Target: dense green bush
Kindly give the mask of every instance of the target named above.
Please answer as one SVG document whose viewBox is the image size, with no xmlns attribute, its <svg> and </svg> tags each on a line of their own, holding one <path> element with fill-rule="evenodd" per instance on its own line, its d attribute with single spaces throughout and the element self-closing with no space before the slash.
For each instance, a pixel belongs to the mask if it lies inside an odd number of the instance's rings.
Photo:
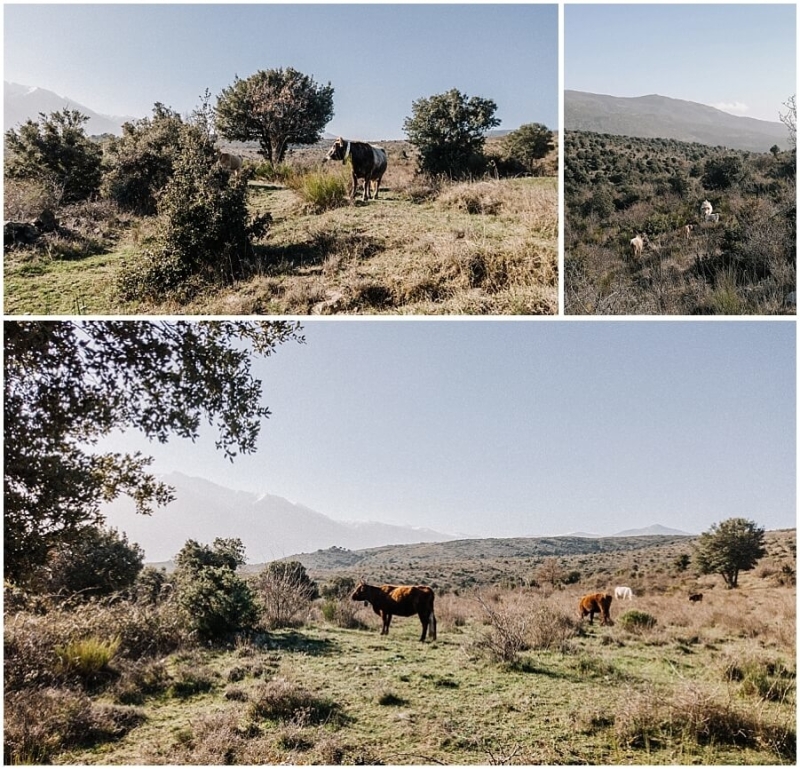
<svg viewBox="0 0 800 769">
<path fill-rule="evenodd" d="M 258 616 L 254 592 L 245 580 L 236 574 L 236 568 L 244 563 L 244 550 L 240 540 L 227 540 L 217 539 L 212 547 L 200 545 L 192 540 L 188 541 L 176 559 L 176 596 L 190 630 L 203 640 L 210 641 L 223 639 L 233 633 L 252 628 Z"/>
<path fill-rule="evenodd" d="M 265 235 L 270 219 L 268 214 L 250 221 L 247 205 L 247 172 L 233 174 L 218 163 L 216 151 L 209 137 L 195 126 L 186 125 L 180 130 L 177 156 L 174 161 L 174 171 L 158 200 L 157 232 L 154 246 L 125 270 L 121 276 L 119 286 L 122 296 L 127 299 L 162 298 L 179 291 L 191 291 L 191 280 L 209 284 L 227 284 L 244 277 L 246 264 L 253 254 L 253 240 Z"/>
<path fill-rule="evenodd" d="M 58 544 L 52 552 L 48 561 L 47 589 L 64 597 L 78 596 L 84 598 L 103 596 L 128 589 L 133 585 L 143 567 L 144 551 L 135 543 L 129 543 L 126 535 L 109 528 L 89 526 L 82 529 L 73 537 Z"/>
<path fill-rule="evenodd" d="M 152 117 L 124 124 L 121 138 L 112 138 L 106 147 L 105 162 L 108 169 L 103 180 L 103 194 L 117 202 L 120 207 L 141 215 L 156 214 L 158 197 L 174 173 L 174 165 L 180 149 L 180 139 L 184 124 L 179 114 L 156 102 Z"/>
<path fill-rule="evenodd" d="M 32 180 L 61 191 L 61 203 L 69 203 L 87 199 L 96 194 L 100 188 L 102 149 L 85 135 L 84 125 L 89 119 L 77 111 L 65 108 L 48 116 L 41 112 L 37 123 L 30 119 L 17 129 L 11 129 L 5 133 L 5 177 L 11 179 L 23 179 Z"/>
</svg>

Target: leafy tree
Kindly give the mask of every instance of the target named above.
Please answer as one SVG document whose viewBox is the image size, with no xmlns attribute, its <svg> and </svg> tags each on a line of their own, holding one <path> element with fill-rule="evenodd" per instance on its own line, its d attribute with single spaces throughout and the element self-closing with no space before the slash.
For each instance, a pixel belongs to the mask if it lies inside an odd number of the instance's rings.
<svg viewBox="0 0 800 769">
<path fill-rule="evenodd" d="M 138 512 L 148 514 L 172 498 L 171 489 L 146 472 L 151 459 L 140 454 L 94 453 L 91 446 L 115 428 L 135 428 L 164 444 L 172 434 L 195 439 L 203 419 L 218 429 L 217 447 L 229 458 L 254 451 L 262 420 L 268 417 L 269 409 L 261 405 L 261 383 L 250 374 L 251 354 L 271 355 L 279 345 L 291 339 L 302 341 L 297 325 L 283 322 L 204 322 L 92 321 L 84 322 L 6 321 L 4 325 L 4 504 L 4 576 L 12 581 L 28 580 L 46 562 L 49 551 L 85 526 L 101 524 L 100 503 L 126 493 L 133 497 Z"/>
<path fill-rule="evenodd" d="M 282 161 L 289 144 L 313 144 L 320 140 L 323 129 L 333 117 L 333 89 L 329 83 L 325 86 L 318 84 L 310 77 L 292 68 L 259 71 L 244 80 L 237 77 L 232 85 L 224 89 L 217 98 L 216 127 L 220 134 L 230 140 L 257 141 L 260 146 L 260 152 L 267 160 L 276 165 Z"/>
<path fill-rule="evenodd" d="M 144 551 L 135 543 L 129 543 L 126 535 L 104 527 L 88 526 L 77 531 L 74 536 L 64 540 L 55 547 L 48 560 L 48 574 L 47 586 L 49 591 L 66 596 L 80 594 L 84 597 L 104 596 L 132 587 L 143 567 Z"/>
<path fill-rule="evenodd" d="M 711 526 L 710 531 L 703 533 L 695 546 L 696 554 L 696 563 L 701 574 L 719 573 L 722 577 L 728 589 L 737 588 L 739 571 L 750 571 L 767 552 L 763 547 L 764 537 L 764 530 L 751 521 L 741 518 L 732 518 Z"/>
<path fill-rule="evenodd" d="M 483 149 L 487 132 L 501 123 L 494 115 L 498 107 L 493 100 L 476 97 L 469 98 L 456 89 L 452 89 L 446 93 L 418 99 L 412 103 L 412 116 L 405 119 L 404 126 L 409 142 L 418 149 L 420 170 L 432 175 L 442 174 L 456 179 L 483 170 L 485 163 Z"/>
<path fill-rule="evenodd" d="M 218 539 L 209 547 L 189 539 L 176 558 L 176 567 L 177 602 L 185 612 L 188 625 L 201 639 L 209 641 L 218 640 L 234 632 L 250 629 L 257 619 L 257 610 L 254 593 L 246 581 L 236 574 L 237 567 L 245 563 L 244 547 L 240 539 Z"/>
<path fill-rule="evenodd" d="M 684 553 L 676 557 L 674 563 L 675 567 L 678 572 L 684 572 L 688 569 L 691 559 L 689 555 Z"/>
<path fill-rule="evenodd" d="M 349 598 L 355 589 L 356 583 L 352 577 L 338 576 L 333 578 L 331 582 L 323 587 L 321 592 L 323 597 L 329 599 L 342 599 Z"/>
<path fill-rule="evenodd" d="M 28 120 L 17 129 L 11 129 L 5 133 L 5 174 L 7 178 L 27 179 L 41 181 L 51 184 L 61 191 L 61 200 L 66 203 L 87 199 L 98 192 L 101 180 L 101 166 L 102 152 L 100 146 L 89 139 L 85 134 L 84 123 L 88 121 L 88 117 L 75 110 L 65 109 L 47 116 L 40 112 L 38 122 Z"/>
<path fill-rule="evenodd" d="M 168 581 L 166 570 L 163 568 L 156 568 L 152 566 L 146 566 L 142 570 L 137 578 L 133 591 L 136 601 L 140 603 L 153 604 L 159 603 L 164 597 L 167 591 Z"/>
<path fill-rule="evenodd" d="M 157 205 L 158 193 L 165 188 L 172 175 L 179 150 L 184 123 L 179 114 L 157 102 L 153 109 L 153 117 L 124 124 L 121 138 L 112 138 L 106 146 L 105 161 L 109 168 L 105 176 L 103 185 L 105 195 L 116 201 L 121 208 L 143 215 L 155 214 Z"/>
<path fill-rule="evenodd" d="M 506 155 L 511 158 L 519 160 L 529 172 L 533 172 L 535 162 L 545 157 L 554 147 L 553 133 L 542 123 L 525 124 L 505 137 L 503 143 Z"/>
</svg>

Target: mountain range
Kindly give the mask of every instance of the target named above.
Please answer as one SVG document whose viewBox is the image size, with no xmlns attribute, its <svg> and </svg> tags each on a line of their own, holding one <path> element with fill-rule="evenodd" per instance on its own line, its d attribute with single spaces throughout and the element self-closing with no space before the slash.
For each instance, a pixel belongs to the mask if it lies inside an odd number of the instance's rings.
<svg viewBox="0 0 800 769">
<path fill-rule="evenodd" d="M 570 90 L 566 90 L 564 96 L 564 110 L 565 130 L 587 131 L 644 138 L 662 138 L 767 153 L 774 144 L 783 149 L 789 148 L 788 131 L 782 123 L 732 115 L 716 108 L 694 102 L 654 95 L 635 97 L 619 97 Z"/>
<path fill-rule="evenodd" d="M 430 529 L 373 522 L 340 522 L 301 504 L 297 504 L 278 496 L 233 490 L 200 478 L 172 472 L 158 479 L 175 489 L 175 500 L 165 507 L 157 509 L 151 517 L 135 514 L 133 501 L 124 496 L 104 505 L 101 510 L 109 526 L 125 532 L 129 540 L 144 548 L 147 562 L 162 562 L 171 560 L 189 539 L 210 544 L 216 538 L 240 538 L 245 546 L 247 561 L 263 563 L 302 553 L 341 548 L 353 551 L 392 546 L 475 540 L 462 534 L 458 536 Z M 626 537 L 689 535 L 685 532 L 657 525 L 644 528 L 627 530 L 611 536 Z M 598 539 L 609 535 L 574 533 L 567 537 Z"/>
<path fill-rule="evenodd" d="M 61 96 L 46 89 L 4 81 L 4 107 L 3 111 L 4 131 L 17 127 L 29 119 L 36 121 L 40 113 L 50 114 L 66 108 L 77 110 L 89 118 L 85 128 L 87 135 L 99 135 L 107 133 L 118 135 L 122 134 L 122 125 L 135 119 L 129 116 L 112 116 L 100 114 L 68 97 Z"/>
<path fill-rule="evenodd" d="M 175 500 L 165 507 L 157 509 L 152 516 L 137 515 L 130 498 L 119 498 L 103 506 L 102 511 L 108 524 L 126 533 L 129 541 L 138 543 L 144 550 L 148 562 L 169 560 L 175 556 L 189 538 L 209 544 L 216 538 L 241 538 L 249 561 L 267 562 L 301 552 L 334 547 L 344 547 L 355 550 L 394 544 L 411 544 L 452 540 L 456 537 L 429 529 L 399 526 L 375 522 L 346 522 L 336 521 L 301 504 L 296 504 L 278 496 L 231 490 L 200 478 L 173 473 L 158 478 L 175 489 Z"/>
</svg>

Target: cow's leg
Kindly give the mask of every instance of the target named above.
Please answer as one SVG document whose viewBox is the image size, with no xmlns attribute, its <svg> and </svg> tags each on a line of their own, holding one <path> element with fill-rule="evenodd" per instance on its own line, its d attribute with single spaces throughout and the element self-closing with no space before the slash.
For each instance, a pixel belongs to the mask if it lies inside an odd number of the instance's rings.
<svg viewBox="0 0 800 769">
<path fill-rule="evenodd" d="M 391 623 L 392 615 L 384 612 L 383 621 L 383 628 L 382 635 L 388 635 L 390 623 Z"/>
<path fill-rule="evenodd" d="M 375 181 L 375 190 L 374 199 L 376 199 L 377 201 L 379 189 L 382 177 L 383 176 L 379 176 Z"/>
<path fill-rule="evenodd" d="M 351 193 L 351 199 L 354 200 L 356 195 L 357 189 L 358 180 L 356 175 L 357 174 L 353 173 L 353 183 Z"/>
<path fill-rule="evenodd" d="M 364 188 L 363 199 L 365 202 L 369 200 L 370 181 L 370 177 L 367 172 L 364 179 Z"/>
<path fill-rule="evenodd" d="M 424 642 L 426 638 L 428 628 L 428 624 L 429 620 L 428 616 L 423 613 L 425 612 L 420 612 L 419 616 L 422 626 L 422 632 L 420 642 Z"/>
</svg>

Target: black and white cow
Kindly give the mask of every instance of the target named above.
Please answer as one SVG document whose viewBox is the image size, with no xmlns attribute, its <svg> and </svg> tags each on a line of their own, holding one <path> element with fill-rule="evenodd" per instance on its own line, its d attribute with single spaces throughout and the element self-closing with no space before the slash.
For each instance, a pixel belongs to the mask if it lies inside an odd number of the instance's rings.
<svg viewBox="0 0 800 769">
<path fill-rule="evenodd" d="M 355 198 L 359 178 L 364 180 L 364 202 L 371 197 L 377 199 L 380 182 L 387 168 L 387 156 L 385 150 L 363 142 L 347 141 L 340 137 L 334 142 L 324 161 L 339 160 L 345 163 L 349 156 L 352 164 L 353 187 L 351 193 L 351 198 Z M 376 184 L 372 195 L 372 182 Z"/>
</svg>

